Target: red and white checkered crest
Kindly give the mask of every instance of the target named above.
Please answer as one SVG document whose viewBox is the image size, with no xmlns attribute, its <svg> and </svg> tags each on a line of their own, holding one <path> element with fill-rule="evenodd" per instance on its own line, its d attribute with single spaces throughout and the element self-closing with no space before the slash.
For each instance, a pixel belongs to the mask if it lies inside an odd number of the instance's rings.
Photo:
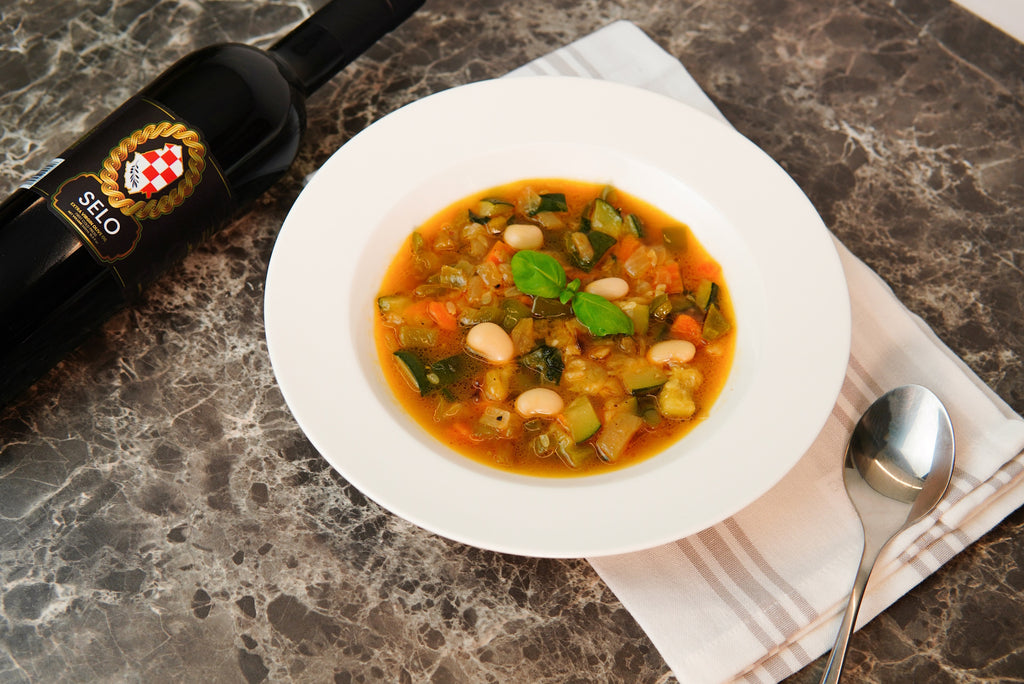
<svg viewBox="0 0 1024 684">
<path fill-rule="evenodd" d="M 126 163 L 124 176 L 125 186 L 129 194 L 143 193 L 147 199 L 153 194 L 159 191 L 182 176 L 183 170 L 182 146 L 166 142 L 163 148 L 140 153 L 136 152 L 134 158 Z"/>
</svg>

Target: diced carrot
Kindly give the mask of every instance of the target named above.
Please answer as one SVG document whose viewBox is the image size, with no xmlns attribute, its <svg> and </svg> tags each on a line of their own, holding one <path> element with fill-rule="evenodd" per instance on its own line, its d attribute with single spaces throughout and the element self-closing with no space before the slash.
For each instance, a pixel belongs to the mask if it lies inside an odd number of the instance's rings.
<svg viewBox="0 0 1024 684">
<path fill-rule="evenodd" d="M 636 250 L 642 243 L 636 236 L 628 234 L 620 239 L 613 249 L 613 253 L 620 264 L 625 262 Z"/>
<path fill-rule="evenodd" d="M 683 314 L 676 317 L 670 328 L 670 334 L 675 338 L 689 341 L 695 345 L 701 342 L 702 334 L 702 328 L 700 323 L 691 316 Z"/>
<path fill-rule="evenodd" d="M 457 422 L 452 424 L 450 429 L 459 438 L 463 440 L 473 440 L 473 434 L 469 425 L 463 422 Z"/>
<path fill-rule="evenodd" d="M 658 268 L 655 277 L 655 284 L 664 285 L 667 293 L 671 294 L 683 292 L 683 284 L 678 263 L 674 262 L 669 262 Z"/>
<path fill-rule="evenodd" d="M 514 254 L 514 250 L 510 247 L 502 240 L 498 240 L 493 244 L 485 258 L 486 261 L 497 264 L 508 263 Z"/>
<path fill-rule="evenodd" d="M 695 265 L 693 269 L 693 274 L 699 278 L 713 279 L 719 275 L 721 271 L 721 268 L 719 264 L 713 261 L 705 261 Z"/>
<path fill-rule="evenodd" d="M 430 301 L 427 308 L 429 315 L 442 330 L 453 331 L 458 328 L 458 323 L 456 318 L 448 309 L 444 302 L 436 301 Z"/>
</svg>

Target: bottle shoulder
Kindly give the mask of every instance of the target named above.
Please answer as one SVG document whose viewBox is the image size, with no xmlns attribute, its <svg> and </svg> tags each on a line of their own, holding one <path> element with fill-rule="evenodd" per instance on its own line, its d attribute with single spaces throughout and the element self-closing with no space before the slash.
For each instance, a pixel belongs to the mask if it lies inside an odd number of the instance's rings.
<svg viewBox="0 0 1024 684">
<path fill-rule="evenodd" d="M 305 125 L 305 99 L 286 66 L 268 52 L 244 44 L 224 43 L 203 48 L 181 59 L 140 92 L 141 96 L 166 106 L 174 115 L 198 128 L 209 142 L 211 150 L 230 178 L 238 166 L 250 164 L 255 156 L 265 154 L 267 150 L 293 146 Z"/>
<path fill-rule="evenodd" d="M 144 88 L 139 94 L 169 104 L 199 91 L 215 100 L 242 93 L 264 94 L 260 101 L 277 101 L 283 105 L 305 100 L 286 64 L 267 51 L 240 43 L 222 43 L 208 46 L 195 51 L 180 59 Z"/>
</svg>

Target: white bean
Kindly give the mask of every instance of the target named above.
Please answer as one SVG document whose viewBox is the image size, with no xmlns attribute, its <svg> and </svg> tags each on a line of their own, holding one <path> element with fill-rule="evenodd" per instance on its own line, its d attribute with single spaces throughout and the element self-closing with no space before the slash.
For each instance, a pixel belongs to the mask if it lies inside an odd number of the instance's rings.
<svg viewBox="0 0 1024 684">
<path fill-rule="evenodd" d="M 610 300 L 614 300 L 619 299 L 627 295 L 629 291 L 629 285 L 624 279 L 616 277 L 607 277 L 593 281 L 585 286 L 584 290 L 589 293 L 595 294 Z"/>
<path fill-rule="evenodd" d="M 527 418 L 538 416 L 555 416 L 563 410 L 564 403 L 560 395 L 551 389 L 536 387 L 525 391 L 518 396 L 515 402 L 515 408 L 522 417 Z"/>
<path fill-rule="evenodd" d="M 543 246 L 544 238 L 542 230 L 537 226 L 530 224 L 514 224 L 507 226 L 503 234 L 503 239 L 506 244 L 516 250 L 534 249 L 538 249 Z"/>
<path fill-rule="evenodd" d="M 696 349 L 694 344 L 685 340 L 666 340 L 655 344 L 650 347 L 647 353 L 647 359 L 654 364 L 683 364 L 692 360 L 695 355 Z"/>
<path fill-rule="evenodd" d="M 469 331 L 466 341 L 467 346 L 474 352 L 489 362 L 496 364 L 503 364 L 509 362 L 515 355 L 514 345 L 512 339 L 502 327 L 492 322 L 484 322 L 476 325 Z"/>
</svg>

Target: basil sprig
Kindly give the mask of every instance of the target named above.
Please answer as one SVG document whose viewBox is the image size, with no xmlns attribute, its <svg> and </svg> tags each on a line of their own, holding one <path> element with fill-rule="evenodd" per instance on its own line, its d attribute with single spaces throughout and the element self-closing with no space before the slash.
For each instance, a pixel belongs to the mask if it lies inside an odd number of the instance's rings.
<svg viewBox="0 0 1024 684">
<path fill-rule="evenodd" d="M 563 268 L 554 258 L 549 255 L 531 250 L 522 250 L 513 255 L 511 266 L 515 285 L 521 291 L 527 294 L 548 298 L 558 298 L 566 288 L 566 274 Z"/>
<path fill-rule="evenodd" d="M 567 284 L 567 277 L 564 269 L 553 256 L 532 250 L 520 250 L 512 257 L 511 264 L 514 283 L 519 290 L 529 295 L 550 298 L 558 298 L 563 304 L 571 302 L 574 315 L 594 336 L 604 336 L 614 334 L 634 334 L 633 321 L 617 306 L 601 296 L 579 291 L 581 282 L 578 278 Z"/>
</svg>

